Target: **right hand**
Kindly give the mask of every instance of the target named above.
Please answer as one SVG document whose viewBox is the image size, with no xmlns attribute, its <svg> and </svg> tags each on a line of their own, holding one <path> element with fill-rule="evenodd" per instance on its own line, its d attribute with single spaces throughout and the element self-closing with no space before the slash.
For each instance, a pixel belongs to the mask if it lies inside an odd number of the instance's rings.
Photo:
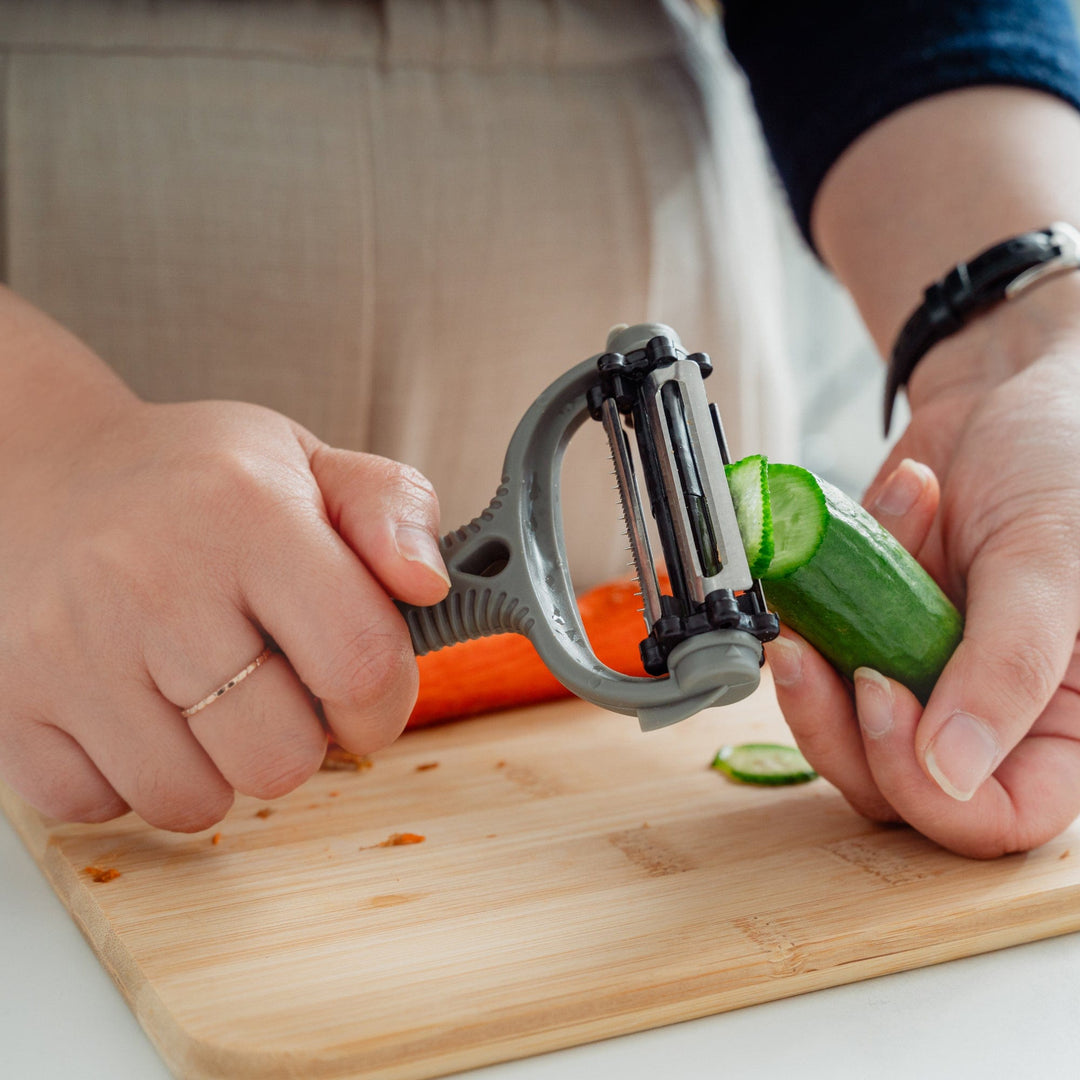
<svg viewBox="0 0 1080 1080">
<path fill-rule="evenodd" d="M 147 405 L 124 392 L 49 411 L 0 440 L 0 775 L 33 806 L 66 821 L 100 822 L 133 810 L 152 825 L 176 831 L 200 831 L 223 818 L 237 791 L 268 800 L 293 789 L 320 767 L 329 732 L 349 751 L 368 754 L 394 740 L 407 721 L 417 691 L 417 670 L 408 632 L 390 597 L 417 604 L 436 603 L 449 586 L 437 547 L 438 507 L 431 486 L 411 468 L 374 456 L 330 448 L 280 413 L 236 402 Z M 278 651 L 247 679 L 187 721 L 180 714 L 248 665 L 270 639 Z M 76 347 L 66 335 L 57 334 L 57 348 Z"/>
</svg>

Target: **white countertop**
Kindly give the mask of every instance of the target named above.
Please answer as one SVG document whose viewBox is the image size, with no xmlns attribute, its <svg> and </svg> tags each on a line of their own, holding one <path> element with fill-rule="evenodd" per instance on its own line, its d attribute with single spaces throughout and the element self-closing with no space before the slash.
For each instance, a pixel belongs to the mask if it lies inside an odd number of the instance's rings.
<svg viewBox="0 0 1080 1080">
<path fill-rule="evenodd" d="M 1080 933 L 919 970 L 889 976 L 464 1074 L 478 1080 L 592 1080 L 606 1073 L 627 1080 L 798 1077 L 836 1080 L 966 1078 L 1076 1077 L 1080 1069 Z M 0 945 L 3 975 L 0 985 L 0 1074 L 13 1080 L 165 1080 L 169 1075 L 120 995 L 6 820 L 0 815 Z"/>
</svg>

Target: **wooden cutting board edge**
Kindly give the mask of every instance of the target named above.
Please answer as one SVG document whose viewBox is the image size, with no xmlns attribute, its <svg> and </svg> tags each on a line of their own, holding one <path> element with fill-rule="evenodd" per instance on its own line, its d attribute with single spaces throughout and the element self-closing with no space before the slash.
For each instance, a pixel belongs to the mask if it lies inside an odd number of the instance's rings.
<svg viewBox="0 0 1080 1080">
<path fill-rule="evenodd" d="M 463 1032 L 439 1033 L 420 1038 L 407 1048 L 399 1042 L 392 1049 L 395 1064 L 389 1064 L 369 1047 L 330 1066 L 330 1072 L 309 1071 L 302 1074 L 313 1079 L 359 1077 L 375 1080 L 432 1080 L 436 1077 L 622 1036 L 871 978 L 946 962 L 1080 929 L 1080 887 L 1056 890 L 1064 895 L 1031 905 L 1031 915 L 1041 929 L 1033 934 L 1029 925 L 986 927 L 980 931 L 974 948 L 971 939 L 889 954 L 758 983 L 751 989 L 701 991 L 695 1000 L 687 986 L 672 985 L 667 1003 L 655 1004 L 656 987 L 638 988 L 610 999 L 610 1007 L 587 1019 L 574 1018 L 573 1011 L 581 1008 L 577 999 L 568 1003 L 564 1011 L 553 1004 L 547 1029 L 522 1036 L 513 1023 L 513 1014 L 469 1027 L 467 1040 Z M 194 1080 L 222 1080 L 222 1073 L 212 1071 L 181 1074 Z M 268 1077 L 259 1070 L 227 1074 L 231 1077 Z M 692 981 L 704 984 L 711 977 L 708 973 Z M 436 1070 L 430 1067 L 434 1056 L 442 1063 Z"/>
<path fill-rule="evenodd" d="M 481 1020 L 467 1029 L 419 1029 L 414 1039 L 381 1047 L 366 1043 L 339 1047 L 332 1056 L 283 1064 L 280 1053 L 268 1055 L 206 1043 L 188 1033 L 165 1006 L 106 919 L 84 879 L 54 848 L 50 823 L 0 783 L 0 805 L 169 1069 L 187 1080 L 269 1080 L 302 1077 L 306 1080 L 340 1080 L 360 1076 L 372 1080 L 423 1080 L 615 1037 L 883 975 L 927 966 L 1080 930 L 1080 885 L 1063 886 L 1034 896 L 996 916 L 993 908 L 974 911 L 965 919 L 955 919 L 950 936 L 928 935 L 931 944 L 862 957 L 846 963 L 797 972 L 786 970 L 752 985 L 732 988 L 710 986 L 717 976 L 707 972 L 692 980 L 697 986 L 673 985 L 658 1003 L 656 986 L 639 987 L 595 1001 L 592 1016 L 582 1018 L 580 999 L 551 1002 L 545 1027 L 524 1034 L 515 1022 L 515 1010 Z"/>
</svg>

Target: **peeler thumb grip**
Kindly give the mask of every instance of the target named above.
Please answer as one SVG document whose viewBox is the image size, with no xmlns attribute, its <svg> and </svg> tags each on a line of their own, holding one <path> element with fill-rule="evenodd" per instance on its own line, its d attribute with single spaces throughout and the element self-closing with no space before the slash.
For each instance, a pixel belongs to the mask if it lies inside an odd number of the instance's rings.
<svg viewBox="0 0 1080 1080">
<path fill-rule="evenodd" d="M 560 481 L 562 457 L 572 436 L 590 414 L 587 395 L 597 380 L 597 355 L 576 365 L 543 392 L 524 415 L 508 446 L 501 482 L 491 503 L 476 519 L 443 537 L 441 546 L 452 584 L 448 597 L 436 605 L 421 607 L 400 603 L 417 655 L 454 643 L 508 630 L 528 637 L 553 675 L 577 696 L 608 709 L 637 717 L 644 730 L 673 724 L 711 705 L 731 703 L 748 695 L 759 685 L 762 645 L 753 635 L 737 629 L 718 629 L 684 641 L 670 653 L 666 678 L 636 677 L 617 672 L 597 659 L 582 625 L 569 572 L 561 519 Z"/>
<path fill-rule="evenodd" d="M 450 572 L 452 587 L 445 600 L 430 606 L 398 605 L 408 625 L 415 653 L 421 655 L 454 644 L 494 634 L 512 632 L 528 636 L 536 619 L 534 599 L 529 588 L 521 589 L 512 575 L 503 575 L 512 557 L 509 538 L 498 524 L 500 513 L 511 489 L 508 476 L 504 478 L 488 508 L 476 519 L 442 538 L 440 544 L 442 557 Z"/>
</svg>

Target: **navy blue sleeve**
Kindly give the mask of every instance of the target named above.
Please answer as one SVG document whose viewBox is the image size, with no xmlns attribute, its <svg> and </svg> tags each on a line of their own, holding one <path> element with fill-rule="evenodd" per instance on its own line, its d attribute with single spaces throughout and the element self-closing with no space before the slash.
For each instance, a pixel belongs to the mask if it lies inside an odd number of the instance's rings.
<svg viewBox="0 0 1080 1080">
<path fill-rule="evenodd" d="M 1080 48 L 1068 0 L 729 0 L 724 5 L 724 29 L 731 52 L 747 76 L 769 147 L 799 226 L 808 241 L 811 208 L 817 190 L 828 169 L 850 143 L 874 123 L 907 104 L 942 91 L 980 84 L 1016 85 L 1052 93 L 1080 109 Z"/>
</svg>

